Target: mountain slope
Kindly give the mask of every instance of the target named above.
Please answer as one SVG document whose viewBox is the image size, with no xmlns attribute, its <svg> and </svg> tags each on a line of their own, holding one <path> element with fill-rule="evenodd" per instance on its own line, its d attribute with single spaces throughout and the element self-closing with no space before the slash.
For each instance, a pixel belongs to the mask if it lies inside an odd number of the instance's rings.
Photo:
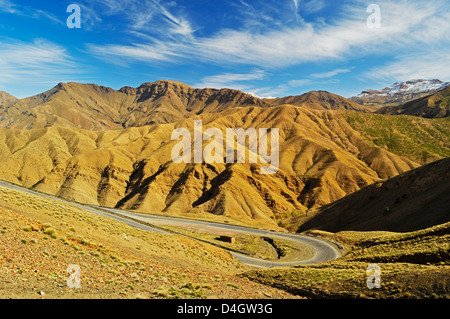
<svg viewBox="0 0 450 319">
<path fill-rule="evenodd" d="M 354 193 L 340 200 L 320 208 L 313 216 L 309 216 L 307 220 L 303 219 L 298 230 L 302 231 L 314 228 L 334 232 L 346 230 L 371 231 L 380 230 L 401 232 L 418 230 L 450 221 L 450 157 L 425 165 L 387 180 L 377 182 Z"/>
<path fill-rule="evenodd" d="M 270 107 L 270 105 L 252 96 L 236 90 L 226 89 L 195 89 L 180 82 L 168 81 L 158 81 L 153 83 L 145 83 L 137 88 L 125 87 L 118 90 L 92 84 L 66 83 L 60 83 L 50 90 L 32 97 L 17 101 L 0 110 L 0 127 L 22 129 L 42 128 L 52 126 L 74 127 L 92 130 L 103 130 L 142 126 L 152 124 L 168 123 L 178 121 L 190 116 L 207 112 L 217 112 L 230 107 Z"/>
<path fill-rule="evenodd" d="M 163 212 L 169 214 L 213 214 L 238 219 L 242 222 L 272 224 L 285 218 L 334 201 L 388 176 L 394 176 L 420 165 L 412 161 L 367 143 L 357 131 L 353 130 L 341 114 L 333 111 L 310 110 L 292 106 L 283 106 L 270 108 L 229 108 L 217 114 L 208 113 L 195 117 L 203 121 L 203 129 L 215 127 L 224 132 L 226 128 L 269 128 L 276 127 L 280 129 L 280 166 L 277 174 L 265 175 L 260 173 L 259 164 L 190 163 L 172 163 L 171 152 L 177 141 L 170 141 L 173 128 L 185 127 L 193 131 L 193 119 L 186 119 L 177 123 L 154 125 L 118 130 L 96 131 L 57 127 L 29 130 L 0 129 L 0 178 L 45 192 L 82 202 L 136 210 L 144 212 Z"/>
<path fill-rule="evenodd" d="M 450 116 L 450 86 L 449 86 L 435 93 L 400 105 L 395 107 L 384 107 L 377 111 L 377 113 L 384 114 L 391 114 L 396 115 L 401 114 L 417 116 L 428 118 L 439 118 L 446 117 Z"/>
<path fill-rule="evenodd" d="M 251 270 L 242 275 L 251 280 L 311 298 L 325 299 L 374 299 L 381 300 L 394 299 L 399 300 L 403 299 L 414 300 L 448 299 L 450 295 L 448 289 L 450 282 L 450 273 L 448 244 L 450 239 L 450 222 L 441 225 L 406 233 L 382 232 L 340 232 L 336 234 L 320 231 L 313 232 L 345 243 L 350 251 L 342 257 L 330 262 L 314 265 L 304 265 L 293 267 Z M 381 287 L 376 289 L 368 289 L 369 267 L 374 267 L 373 263 L 380 267 L 381 273 Z"/>
<path fill-rule="evenodd" d="M 47 127 L 55 125 L 70 127 L 77 127 L 89 129 L 106 129 L 121 128 L 120 123 L 115 123 L 120 113 L 120 107 L 126 107 L 132 103 L 132 99 L 127 99 L 127 96 L 112 89 L 92 84 L 60 83 L 57 86 L 43 93 L 27 98 L 19 100 L 9 105 L 0 114 L 1 118 L 0 125 L 2 127 L 18 129 L 26 129 Z"/>
<path fill-rule="evenodd" d="M 0 91 L 0 107 L 2 107 L 2 106 L 15 101 L 17 100 L 17 98 L 6 92 L 2 91 Z"/>
<path fill-rule="evenodd" d="M 342 114 L 353 129 L 361 133 L 364 138 L 372 144 L 383 148 L 400 156 L 406 157 L 416 162 L 423 164 L 429 163 L 446 157 L 450 157 L 450 117 L 431 119 L 420 117 L 405 115 L 366 114 L 355 112 L 343 112 Z"/>
<path fill-rule="evenodd" d="M 358 104 L 341 96 L 324 91 L 313 91 L 297 96 L 290 96 L 281 98 L 269 99 L 264 100 L 276 106 L 287 104 L 303 107 L 311 109 L 324 110 L 350 110 L 364 112 L 370 112 L 374 111 L 371 108 L 364 106 Z"/>
</svg>

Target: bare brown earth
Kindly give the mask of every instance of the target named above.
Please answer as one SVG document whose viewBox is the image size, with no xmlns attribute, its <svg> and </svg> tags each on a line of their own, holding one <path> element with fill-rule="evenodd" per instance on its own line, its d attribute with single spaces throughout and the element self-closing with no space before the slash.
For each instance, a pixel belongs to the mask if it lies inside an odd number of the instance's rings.
<svg viewBox="0 0 450 319">
<path fill-rule="evenodd" d="M 125 87 L 119 90 L 93 84 L 67 83 L 61 83 L 46 92 L 10 103 L 0 109 L 0 127 L 23 129 L 42 128 L 52 126 L 73 127 L 91 130 L 100 130 L 117 129 L 180 121 L 184 118 L 204 113 L 215 113 L 228 108 L 241 107 L 271 107 L 266 102 L 237 90 L 225 89 L 196 89 L 180 82 L 170 81 L 159 81 L 152 83 L 145 83 L 137 88 Z"/>
<path fill-rule="evenodd" d="M 330 204 L 321 207 L 307 216 L 297 217 L 290 221 L 292 229 L 302 231 L 310 229 L 317 229 L 334 232 L 349 230 L 368 231 L 393 231 L 400 232 L 413 231 L 448 222 L 450 218 L 450 158 L 445 158 L 399 175 L 385 181 L 379 181 L 341 199 Z"/>
<path fill-rule="evenodd" d="M 284 97 L 271 99 L 263 99 L 273 105 L 281 105 L 288 104 L 311 109 L 322 110 L 343 110 L 365 112 L 372 112 L 377 109 L 367 106 L 361 105 L 349 99 L 346 99 L 338 95 L 324 91 L 312 91 L 301 95 Z"/>
<path fill-rule="evenodd" d="M 2 91 L 0 91 L 0 111 L 2 106 L 18 100 L 17 98 L 6 92 Z"/>
<path fill-rule="evenodd" d="M 442 118 L 450 116 L 450 87 L 448 87 L 435 93 L 427 95 L 421 98 L 416 99 L 399 105 L 398 106 L 384 107 L 378 110 L 377 113 L 384 114 L 400 115 L 399 114 L 418 116 L 428 118 Z"/>
<path fill-rule="evenodd" d="M 303 297 L 448 298 L 448 223 L 417 232 L 402 234 L 378 232 L 382 230 L 408 231 L 448 222 L 448 159 L 411 171 L 421 165 L 413 158 L 394 154 L 395 147 L 379 147 L 368 136 L 377 141 L 379 131 L 366 135 L 351 127 L 340 109 L 352 110 L 352 104 L 326 93 L 310 93 L 302 105 L 273 105 L 238 91 L 226 90 L 195 89 L 178 82 L 160 81 L 133 88 L 112 89 L 90 84 L 63 83 L 40 95 L 0 105 L 0 147 L 0 179 L 80 202 L 139 211 L 234 222 L 263 228 L 289 227 L 316 228 L 340 233 L 328 235 L 346 243 L 349 254 L 343 259 L 318 265 L 253 272 L 219 248 L 182 237 L 149 233 L 65 205 L 0 188 L 0 298 L 282 298 Z M 171 150 L 177 141 L 170 141 L 174 128 L 186 127 L 192 132 L 194 119 L 203 120 L 203 128 L 274 128 L 280 128 L 280 166 L 277 174 L 265 175 L 260 172 L 261 164 L 174 164 L 171 159 Z M 367 263 L 381 263 L 383 274 L 383 289 L 376 291 L 367 289 L 365 284 Z M 80 264 L 82 272 L 82 289 L 67 288 L 67 267 L 71 264 Z M 394 130 L 388 139 L 405 133 Z M 357 229 L 377 232 L 349 232 Z M 367 110 L 358 109 L 358 115 Z"/>
<path fill-rule="evenodd" d="M 174 164 L 171 159 L 171 150 L 177 141 L 171 141 L 171 132 L 178 127 L 186 127 L 193 131 L 193 118 L 174 123 L 104 131 L 91 131 L 71 128 L 53 127 L 29 130 L 0 129 L 0 178 L 44 192 L 85 203 L 148 212 L 162 212 L 166 214 L 196 214 L 209 213 L 238 219 L 245 223 L 275 225 L 282 220 L 334 201 L 382 179 L 399 174 L 419 166 L 415 162 L 370 144 L 350 126 L 339 112 L 331 111 L 310 110 L 294 106 L 285 106 L 266 108 L 252 107 L 227 109 L 218 113 L 208 113 L 195 118 L 203 120 L 203 129 L 215 127 L 221 130 L 225 137 L 225 128 L 271 128 L 276 127 L 280 129 L 280 166 L 277 174 L 260 174 L 260 164 Z"/>
<path fill-rule="evenodd" d="M 167 298 L 199 299 L 212 298 L 230 299 L 297 298 L 279 289 L 264 286 L 236 276 L 249 269 L 226 251 L 211 245 L 180 236 L 159 234 L 137 229 L 122 223 L 52 200 L 0 187 L 0 299 L 7 299 L 94 299 Z M 81 288 L 71 288 L 67 283 L 69 275 L 67 271 L 69 265 L 78 265 L 80 269 L 80 280 Z"/>
<path fill-rule="evenodd" d="M 118 90 L 94 84 L 66 83 L 60 83 L 53 88 L 43 93 L 23 99 L 18 100 L 6 93 L 0 94 L 0 127 L 22 129 L 42 128 L 52 126 L 74 127 L 92 130 L 106 130 L 176 122 L 192 116 L 209 113 L 217 113 L 231 108 L 242 107 L 259 107 L 268 108 L 285 104 L 293 105 L 311 109 L 326 110 L 350 110 L 371 113 L 374 109 L 359 104 L 335 94 L 324 91 L 312 91 L 299 96 L 295 96 L 273 99 L 260 99 L 237 90 L 227 89 L 197 89 L 180 82 L 172 81 L 157 81 L 152 83 L 145 83 L 136 88 L 124 87 Z"/>
</svg>

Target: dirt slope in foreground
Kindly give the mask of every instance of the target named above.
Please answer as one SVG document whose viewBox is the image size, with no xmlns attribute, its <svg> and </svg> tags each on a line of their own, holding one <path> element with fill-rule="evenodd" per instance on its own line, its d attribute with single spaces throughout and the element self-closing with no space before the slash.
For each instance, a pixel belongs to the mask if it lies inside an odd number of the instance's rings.
<svg viewBox="0 0 450 319">
<path fill-rule="evenodd" d="M 105 298 L 227 298 L 235 299 L 244 298 L 290 298 L 291 294 L 254 283 L 235 276 L 247 268 L 235 259 L 227 252 L 216 247 L 181 237 L 147 232 L 49 199 L 45 199 L 0 187 L 0 264 L 2 268 L 0 275 L 0 298 L 26 299 L 35 298 L 68 298 L 72 299 Z M 68 268 L 72 263 L 80 266 L 81 289 L 67 287 Z"/>
</svg>

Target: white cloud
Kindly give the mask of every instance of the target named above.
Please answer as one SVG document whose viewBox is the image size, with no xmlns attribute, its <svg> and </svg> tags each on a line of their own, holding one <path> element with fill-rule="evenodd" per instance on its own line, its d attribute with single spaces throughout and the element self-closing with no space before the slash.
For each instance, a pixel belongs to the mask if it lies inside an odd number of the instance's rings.
<svg viewBox="0 0 450 319">
<path fill-rule="evenodd" d="M 27 6 L 22 5 L 14 3 L 9 0 L 0 0 L 0 12 L 3 12 L 16 15 L 23 16 L 35 19 L 39 19 L 44 18 L 58 24 L 64 24 L 64 22 L 56 17 L 56 16 L 46 11 Z"/>
<path fill-rule="evenodd" d="M 248 83 L 244 85 L 239 82 L 243 82 L 257 80 L 263 80 L 267 74 L 261 70 L 255 70 L 249 73 L 226 73 L 203 77 L 200 82 L 195 84 L 194 86 L 204 88 L 206 87 L 211 88 L 218 88 L 231 87 L 239 89 L 245 91 L 249 89 Z"/>
<path fill-rule="evenodd" d="M 417 52 L 397 57 L 394 61 L 381 66 L 374 67 L 363 74 L 364 78 L 375 80 L 381 80 L 390 83 L 414 79 L 432 79 L 437 78 L 443 81 L 450 81 L 450 56 L 447 50 L 443 49 L 431 53 L 429 52 Z"/>
<path fill-rule="evenodd" d="M 310 75 L 313 78 L 319 79 L 324 78 L 330 78 L 342 73 L 346 73 L 352 71 L 349 69 L 336 69 L 328 72 L 318 73 L 314 73 Z"/>
<path fill-rule="evenodd" d="M 64 48 L 51 42 L 42 39 L 38 39 L 31 43 L 27 43 L 14 40 L 10 40 L 0 39 L 0 75 L 0 83 L 3 87 L 14 85 L 21 85 L 34 86 L 43 84 L 48 85 L 55 85 L 65 79 L 73 80 L 73 77 L 81 74 L 77 65 L 68 54 Z"/>
<path fill-rule="evenodd" d="M 448 4 L 444 1 L 431 2 L 426 1 L 378 2 L 382 9 L 382 27 L 378 29 L 369 29 L 366 24 L 368 14 L 365 10 L 367 5 L 362 1 L 354 1 L 344 10 L 346 15 L 338 15 L 325 24 L 303 23 L 266 30 L 247 28 L 222 30 L 210 36 L 195 37 L 188 21 L 173 16 L 160 8 L 160 14 L 164 15 L 174 28 L 171 32 L 191 35 L 175 41 L 169 37 L 165 39 L 158 38 L 145 45 L 123 45 L 107 46 L 93 45 L 89 48 L 98 54 L 100 52 L 106 56 L 117 55 L 141 61 L 144 56 L 150 61 L 173 61 L 174 56 L 180 61 L 188 60 L 219 64 L 247 64 L 262 68 L 271 68 L 282 67 L 315 61 L 330 60 L 342 60 L 352 57 L 367 54 L 402 52 L 406 48 L 413 46 L 427 45 L 434 42 L 448 39 L 450 33 L 448 19 Z"/>
<path fill-rule="evenodd" d="M 121 12 L 126 13 L 131 7 L 135 2 L 136 1 L 130 0 L 124 0 L 120 1 L 116 0 L 97 0 L 96 2 L 101 5 L 106 9 L 106 13 L 109 14 L 116 14 Z"/>
<path fill-rule="evenodd" d="M 129 31 L 145 32 L 156 35 L 166 37 L 172 40 L 180 36 L 189 37 L 195 30 L 188 19 L 181 14 L 174 14 L 169 7 L 174 8 L 175 6 L 171 3 L 166 1 L 152 0 L 108 0 L 88 1 L 84 0 L 83 5 L 89 13 L 88 18 L 90 24 L 95 24 L 96 20 L 101 21 L 101 15 L 112 16 L 119 16 L 126 19 L 129 23 Z"/>
<path fill-rule="evenodd" d="M 110 44 L 102 46 L 93 44 L 88 44 L 87 47 L 90 53 L 101 58 L 107 57 L 112 62 L 121 65 L 126 65 L 131 62 L 138 61 L 144 62 L 153 61 L 175 62 L 176 58 L 181 57 L 181 54 L 177 53 L 177 51 L 173 49 L 170 43 L 166 44 L 163 42 L 157 41 L 153 44 L 136 44 L 127 46 Z"/>
<path fill-rule="evenodd" d="M 339 74 L 351 72 L 351 69 L 345 68 L 341 68 L 339 69 L 335 69 L 327 72 L 315 73 L 310 74 L 307 78 L 291 80 L 288 83 L 289 86 L 294 87 L 298 87 L 315 85 L 319 85 L 337 83 L 341 82 L 337 79 L 332 78 Z"/>
<path fill-rule="evenodd" d="M 179 34 L 185 36 L 190 36 L 194 31 L 189 21 L 185 18 L 181 16 L 177 16 L 168 11 L 166 8 L 158 3 L 156 7 L 160 10 L 159 11 L 169 23 L 169 28 L 172 34 Z"/>
<path fill-rule="evenodd" d="M 311 14 L 317 12 L 321 10 L 325 7 L 325 3 L 324 0 L 308 0 L 310 1 L 305 1 L 300 4 L 299 7 L 301 12 L 305 12 L 307 14 Z"/>
<path fill-rule="evenodd" d="M 15 6 L 11 1 L 7 0 L 0 0 L 0 11 L 3 12 L 15 14 L 19 12 L 18 11 L 15 7 Z"/>
</svg>

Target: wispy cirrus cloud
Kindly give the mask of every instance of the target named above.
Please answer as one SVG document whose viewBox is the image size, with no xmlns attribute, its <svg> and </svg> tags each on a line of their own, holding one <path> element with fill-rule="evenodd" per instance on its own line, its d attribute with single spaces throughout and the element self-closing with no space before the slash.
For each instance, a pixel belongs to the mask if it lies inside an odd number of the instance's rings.
<svg viewBox="0 0 450 319">
<path fill-rule="evenodd" d="M 326 5 L 326 4 L 324 0 L 311 0 L 307 1 L 302 1 L 298 4 L 296 4 L 297 9 L 298 9 L 303 13 L 307 14 L 311 14 L 319 11 L 323 9 Z M 297 0 L 294 1 L 297 2 Z"/>
<path fill-rule="evenodd" d="M 395 60 L 379 66 L 373 67 L 363 74 L 363 78 L 373 80 L 377 80 L 387 82 L 387 83 L 404 79 L 432 79 L 437 78 L 444 81 L 450 81 L 450 56 L 447 51 L 443 49 L 443 50 L 430 53 L 419 52 L 415 52 L 398 56 Z"/>
<path fill-rule="evenodd" d="M 90 24 L 95 25 L 95 20 L 101 22 L 103 14 L 109 17 L 117 16 L 127 21 L 127 28 L 123 31 L 133 36 L 134 41 L 127 45 L 110 43 L 104 44 L 87 43 L 86 46 L 88 52 L 101 59 L 124 66 L 128 65 L 133 62 L 173 62 L 180 61 L 184 55 L 180 50 L 185 44 L 193 38 L 191 36 L 195 31 L 188 19 L 182 14 L 176 14 L 172 12 L 173 6 L 170 2 L 162 2 L 158 0 L 99 0 L 95 2 L 85 1 L 82 5 L 89 9 L 89 16 Z"/>
<path fill-rule="evenodd" d="M 189 36 L 195 31 L 190 21 L 181 13 L 173 8 L 175 3 L 165 1 L 155 0 L 105 0 L 89 1 L 83 0 L 80 4 L 90 12 L 88 17 L 90 24 L 95 24 L 95 21 L 102 21 L 102 16 L 118 16 L 122 19 L 126 20 L 129 29 L 125 31 L 134 31 L 145 32 L 155 35 L 163 35 L 169 38 L 173 39 L 179 36 Z M 172 12 L 177 11 L 177 13 Z"/>
<path fill-rule="evenodd" d="M 325 78 L 330 78 L 335 76 L 339 74 L 346 73 L 350 72 L 351 70 L 347 68 L 343 68 L 345 69 L 335 69 L 331 71 L 327 72 L 319 73 L 314 73 L 310 75 L 310 77 L 318 79 Z"/>
<path fill-rule="evenodd" d="M 242 0 L 240 0 L 236 3 L 232 2 L 231 5 L 235 7 L 236 14 L 232 17 L 240 22 L 238 29 L 241 30 L 251 30 L 258 33 L 265 32 L 275 29 L 278 29 L 286 25 L 298 24 L 301 21 L 295 9 L 293 12 L 292 7 L 296 5 L 288 1 L 257 1 L 253 3 L 246 2 Z"/>
<path fill-rule="evenodd" d="M 331 71 L 318 73 L 313 73 L 306 77 L 306 78 L 290 80 L 287 84 L 291 87 L 302 87 L 316 85 L 333 84 L 338 83 L 341 81 L 335 78 L 337 75 L 345 73 L 351 72 L 351 68 L 339 68 Z"/>
<path fill-rule="evenodd" d="M 175 41 L 169 37 L 164 39 L 156 37 L 144 44 L 90 45 L 89 49 L 96 54 L 102 53 L 105 57 L 120 56 L 132 60 L 142 61 L 142 57 L 147 56 L 149 61 L 198 61 L 216 64 L 245 64 L 260 68 L 274 68 L 326 60 L 342 60 L 352 56 L 377 53 L 401 51 L 408 46 L 425 44 L 435 41 L 447 40 L 450 33 L 450 26 L 447 21 L 448 3 L 444 1 L 403 1 L 399 2 L 387 1 L 380 2 L 383 11 L 381 29 L 371 29 L 367 27 L 366 20 L 369 15 L 366 11 L 367 4 L 363 1 L 352 1 L 343 10 L 345 15 L 337 14 L 329 23 L 300 22 L 291 26 L 285 25 L 268 30 L 246 25 L 241 28 L 219 30 L 213 34 L 201 37 L 195 35 L 191 28 L 187 28 L 189 36 Z M 181 20 L 174 20 L 157 4 L 158 12 L 179 27 Z"/>
<path fill-rule="evenodd" d="M 74 76 L 81 76 L 79 67 L 70 56 L 65 48 L 44 39 L 37 39 L 30 43 L 10 39 L 0 38 L 0 74 L 3 74 L 0 78 L 0 84 L 5 85 L 14 85 L 12 84 L 22 85 L 26 83 L 29 87 L 45 85 L 53 85 L 66 79 L 74 79 Z"/>
<path fill-rule="evenodd" d="M 246 91 L 250 88 L 247 82 L 250 81 L 261 80 L 265 78 L 266 72 L 262 70 L 253 70 L 252 72 L 246 73 L 225 73 L 209 76 L 203 77 L 200 82 L 197 83 L 193 86 L 205 88 L 218 88 L 231 87 Z"/>
<path fill-rule="evenodd" d="M 28 6 L 23 5 L 15 3 L 9 0 L 0 0 L 0 12 L 12 14 L 20 16 L 23 16 L 35 19 L 46 19 L 51 21 L 57 24 L 65 24 L 65 22 L 61 20 L 53 14 L 47 11 Z"/>
</svg>

